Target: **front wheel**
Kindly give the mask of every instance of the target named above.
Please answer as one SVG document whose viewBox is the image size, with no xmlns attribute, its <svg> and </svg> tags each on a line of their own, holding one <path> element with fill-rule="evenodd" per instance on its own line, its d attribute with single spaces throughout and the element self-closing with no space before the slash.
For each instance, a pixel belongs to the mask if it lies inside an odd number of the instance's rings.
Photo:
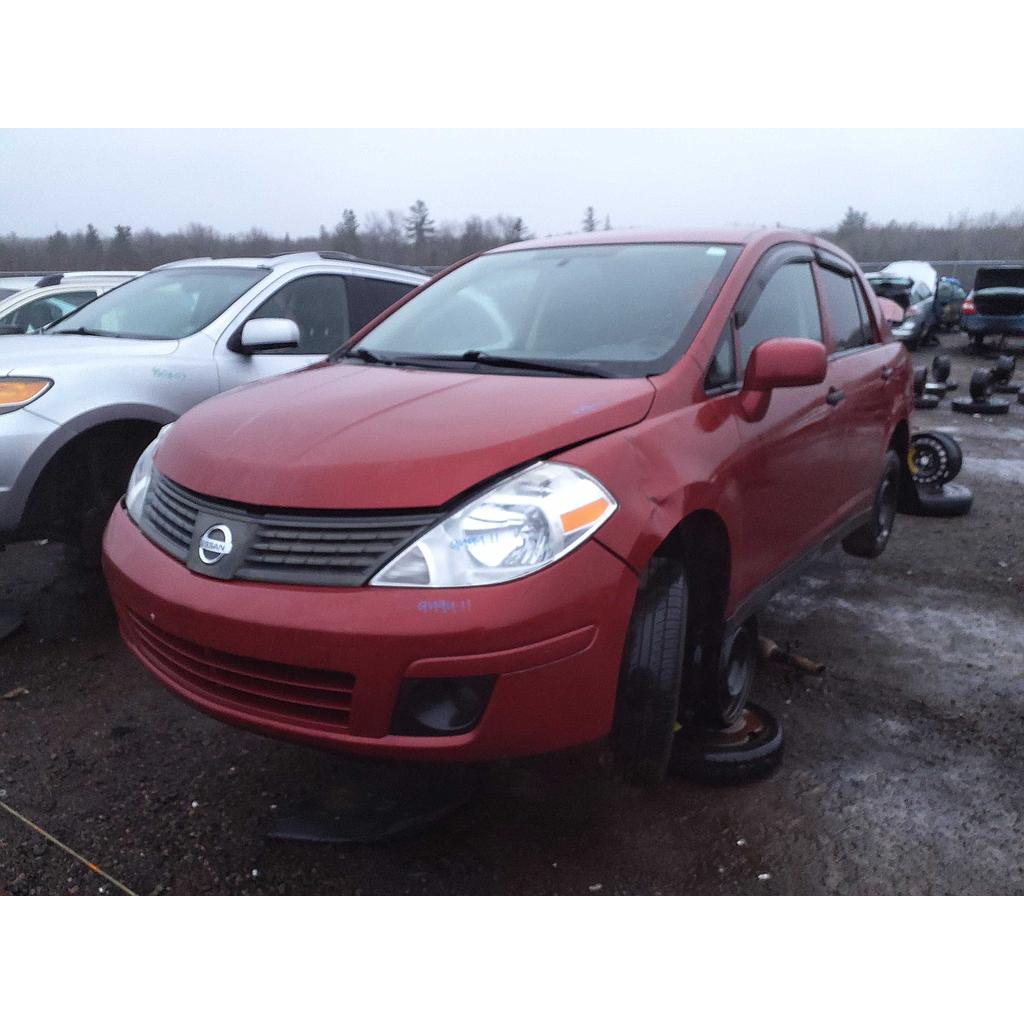
<svg viewBox="0 0 1024 1024">
<path fill-rule="evenodd" d="M 683 567 L 667 559 L 654 559 L 641 581 L 624 649 L 612 736 L 612 744 L 617 764 L 627 781 L 640 786 L 654 786 L 664 781 L 672 751 L 677 721 L 685 655 L 689 590 Z"/>
<path fill-rule="evenodd" d="M 843 548 L 847 553 L 858 557 L 875 558 L 882 554 L 888 543 L 896 516 L 900 489 L 901 463 L 897 453 L 891 449 L 886 452 L 881 478 L 875 496 L 872 519 L 843 540 Z"/>
</svg>

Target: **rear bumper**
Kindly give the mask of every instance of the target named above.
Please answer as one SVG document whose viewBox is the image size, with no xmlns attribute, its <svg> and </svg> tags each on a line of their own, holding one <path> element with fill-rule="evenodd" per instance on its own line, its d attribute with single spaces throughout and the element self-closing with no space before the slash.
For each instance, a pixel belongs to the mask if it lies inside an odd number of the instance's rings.
<svg viewBox="0 0 1024 1024">
<path fill-rule="evenodd" d="M 1024 336 L 1024 315 L 1003 316 L 979 314 L 961 315 L 960 323 L 962 330 L 970 334 L 982 334 Z"/>
<path fill-rule="evenodd" d="M 118 507 L 106 529 L 104 565 L 127 645 L 160 681 L 192 705 L 231 724 L 281 738 L 360 754 L 440 761 L 481 761 L 540 753 L 593 741 L 607 734 L 611 725 L 622 648 L 636 589 L 635 573 L 594 540 L 544 571 L 507 585 L 456 590 L 300 587 L 217 580 L 195 574 L 150 543 Z M 403 736 L 388 732 L 402 679 L 459 677 L 494 676 L 494 687 L 482 718 L 470 732 L 454 736 Z"/>
</svg>

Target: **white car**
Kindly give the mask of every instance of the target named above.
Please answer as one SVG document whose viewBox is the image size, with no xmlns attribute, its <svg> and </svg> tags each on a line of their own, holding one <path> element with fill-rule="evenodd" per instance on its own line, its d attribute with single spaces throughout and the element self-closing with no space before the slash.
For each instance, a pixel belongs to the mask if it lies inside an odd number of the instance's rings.
<svg viewBox="0 0 1024 1024">
<path fill-rule="evenodd" d="M 160 429 L 199 402 L 228 389 L 319 361 L 386 309 L 429 278 L 415 269 L 377 264 L 342 253 L 310 252 L 255 258 L 185 260 L 154 269 L 101 296 L 37 334 L 0 337 L 0 543 L 45 538 L 66 542 L 93 559 L 98 555 L 102 529 L 128 481 L 132 466 Z"/>
<path fill-rule="evenodd" d="M 108 272 L 79 272 L 57 273 L 40 278 L 33 284 L 0 299 L 0 335 L 34 333 L 91 301 L 101 294 L 140 275 L 138 271 L 112 271 Z"/>
</svg>

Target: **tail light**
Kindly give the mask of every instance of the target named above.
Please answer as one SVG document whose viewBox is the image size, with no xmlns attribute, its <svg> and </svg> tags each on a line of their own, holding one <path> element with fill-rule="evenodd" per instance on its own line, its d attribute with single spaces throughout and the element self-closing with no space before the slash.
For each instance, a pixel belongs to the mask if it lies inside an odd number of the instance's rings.
<svg viewBox="0 0 1024 1024">
<path fill-rule="evenodd" d="M 967 296 L 962 303 L 961 308 L 961 314 L 968 315 L 976 314 L 976 309 L 972 293 Z"/>
</svg>

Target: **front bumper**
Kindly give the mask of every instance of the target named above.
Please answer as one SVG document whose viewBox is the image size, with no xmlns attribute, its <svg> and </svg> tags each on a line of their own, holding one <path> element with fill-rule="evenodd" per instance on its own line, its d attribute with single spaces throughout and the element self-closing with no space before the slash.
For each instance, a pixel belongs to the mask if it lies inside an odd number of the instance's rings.
<svg viewBox="0 0 1024 1024">
<path fill-rule="evenodd" d="M 46 461 L 58 445 L 59 425 L 33 413 L 28 407 L 0 415 L 0 540 L 12 538 L 17 534 L 31 489 Z"/>
<path fill-rule="evenodd" d="M 104 544 L 104 566 L 127 645 L 165 685 L 199 709 L 235 725 L 277 737 L 359 754 L 442 761 L 482 761 L 535 754 L 593 741 L 607 734 L 611 726 L 622 648 L 638 581 L 632 570 L 593 539 L 543 571 L 512 583 L 486 587 L 445 590 L 307 587 L 217 580 L 192 573 L 145 538 L 119 506 L 108 524 Z M 402 679 L 496 676 L 486 711 L 471 731 L 455 736 L 403 736 L 388 733 Z"/>
<path fill-rule="evenodd" d="M 1024 316 L 1014 315 L 1002 316 L 998 315 L 970 314 L 961 316 L 960 321 L 961 330 L 969 334 L 1024 336 Z"/>
</svg>

